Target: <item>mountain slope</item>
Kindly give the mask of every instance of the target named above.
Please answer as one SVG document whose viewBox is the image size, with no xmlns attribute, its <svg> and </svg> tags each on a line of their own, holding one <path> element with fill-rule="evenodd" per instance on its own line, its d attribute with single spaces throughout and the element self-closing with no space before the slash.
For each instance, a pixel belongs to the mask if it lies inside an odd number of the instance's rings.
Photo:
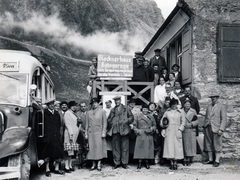
<svg viewBox="0 0 240 180">
<path fill-rule="evenodd" d="M 0 35 L 46 47 L 50 49 L 55 49 L 62 54 L 78 58 L 88 58 L 97 53 L 130 54 L 137 50 L 142 50 L 145 45 L 158 28 L 163 22 L 163 18 L 161 11 L 153 0 L 73 0 L 70 1 L 66 0 L 20 0 L 16 1 L 0 0 Z"/>
</svg>

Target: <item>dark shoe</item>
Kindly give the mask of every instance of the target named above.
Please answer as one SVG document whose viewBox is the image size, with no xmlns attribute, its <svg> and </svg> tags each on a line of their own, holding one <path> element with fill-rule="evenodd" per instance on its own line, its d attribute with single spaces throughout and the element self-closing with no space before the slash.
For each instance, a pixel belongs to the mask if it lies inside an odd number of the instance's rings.
<svg viewBox="0 0 240 180">
<path fill-rule="evenodd" d="M 61 175 L 65 174 L 64 171 L 59 170 L 55 170 L 54 173 L 54 174 L 58 174 Z"/>
<path fill-rule="evenodd" d="M 120 167 L 120 165 L 116 165 L 111 169 L 116 169 Z"/>
<path fill-rule="evenodd" d="M 178 169 L 177 165 L 174 165 L 173 168 L 173 170 L 177 170 Z"/>
<path fill-rule="evenodd" d="M 70 171 L 74 171 L 76 170 L 72 167 L 71 169 L 70 167 Z"/>
<path fill-rule="evenodd" d="M 137 169 L 141 169 L 142 165 L 141 163 L 138 163 Z"/>
<path fill-rule="evenodd" d="M 51 175 L 50 171 L 48 171 L 44 174 L 48 177 L 51 177 Z"/>
<path fill-rule="evenodd" d="M 127 169 L 129 167 L 125 164 L 124 164 L 121 166 L 125 169 Z"/>
<path fill-rule="evenodd" d="M 165 161 L 164 160 L 160 160 L 160 164 L 161 166 L 165 164 Z"/>
<path fill-rule="evenodd" d="M 207 162 L 203 162 L 203 164 L 213 164 L 213 161 L 205 161 Z"/>
<path fill-rule="evenodd" d="M 185 162 L 183 162 L 183 166 L 187 166 L 187 163 Z"/>
<path fill-rule="evenodd" d="M 149 169 L 150 167 L 148 163 L 145 164 L 146 169 Z"/>
<path fill-rule="evenodd" d="M 171 165 L 169 168 L 169 169 L 174 170 L 174 165 Z"/>
<path fill-rule="evenodd" d="M 64 168 L 64 171 L 67 173 L 71 173 L 71 170 L 66 168 Z"/>
<path fill-rule="evenodd" d="M 218 162 L 214 162 L 213 167 L 219 167 L 220 163 Z"/>
</svg>

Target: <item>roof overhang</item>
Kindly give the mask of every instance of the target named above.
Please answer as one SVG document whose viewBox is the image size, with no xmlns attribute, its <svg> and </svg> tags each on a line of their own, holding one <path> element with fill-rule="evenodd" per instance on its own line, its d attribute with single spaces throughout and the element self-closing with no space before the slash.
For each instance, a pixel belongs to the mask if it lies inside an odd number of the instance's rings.
<svg viewBox="0 0 240 180">
<path fill-rule="evenodd" d="M 192 14 L 192 12 L 189 7 L 186 3 L 185 1 L 179 0 L 179 2 L 178 2 L 173 10 L 164 22 L 147 45 L 142 52 L 142 53 L 144 56 L 160 37 L 161 40 L 161 44 L 166 44 L 169 39 L 168 37 L 175 33 L 189 20 Z M 177 23 L 176 28 L 169 29 L 171 28 L 173 22 L 176 23 Z M 160 47 L 158 46 L 158 48 L 162 48 Z"/>
</svg>

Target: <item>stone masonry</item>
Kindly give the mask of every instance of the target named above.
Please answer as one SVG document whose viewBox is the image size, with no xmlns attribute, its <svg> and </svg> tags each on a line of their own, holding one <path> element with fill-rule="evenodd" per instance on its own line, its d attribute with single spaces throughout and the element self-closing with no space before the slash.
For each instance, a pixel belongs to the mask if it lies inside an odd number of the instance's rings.
<svg viewBox="0 0 240 180">
<path fill-rule="evenodd" d="M 193 31 L 192 58 L 193 76 L 192 85 L 194 94 L 199 100 L 201 108 L 200 126 L 201 129 L 201 123 L 205 115 L 206 107 L 210 102 L 210 98 L 207 96 L 212 92 L 217 92 L 221 94 L 220 101 L 226 105 L 228 114 L 228 124 L 223 136 L 223 157 L 230 158 L 240 158 L 240 83 L 219 83 L 217 79 L 217 31 L 218 23 L 240 23 L 240 1 L 238 0 L 184 0 L 189 6 L 193 13 L 192 19 Z"/>
</svg>

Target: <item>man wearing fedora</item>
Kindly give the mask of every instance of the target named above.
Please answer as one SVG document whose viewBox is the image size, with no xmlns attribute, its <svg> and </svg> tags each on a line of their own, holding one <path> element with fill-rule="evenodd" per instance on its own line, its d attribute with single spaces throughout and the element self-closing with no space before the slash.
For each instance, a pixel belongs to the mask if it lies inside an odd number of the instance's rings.
<svg viewBox="0 0 240 180">
<path fill-rule="evenodd" d="M 112 136 L 112 149 L 114 165 L 113 169 L 119 168 L 122 163 L 122 167 L 126 170 L 129 159 L 129 139 L 130 127 L 129 125 L 133 122 L 134 118 L 134 117 L 130 109 L 125 106 L 121 103 L 121 96 L 117 96 L 112 99 L 115 101 L 115 106 L 111 111 L 107 120 L 108 122 L 108 135 Z"/>
<path fill-rule="evenodd" d="M 48 108 L 44 109 L 44 136 L 42 139 L 41 147 L 39 147 L 40 157 L 39 159 L 43 159 L 46 164 L 46 170 L 45 174 L 48 178 L 49 177 L 51 176 L 50 169 L 50 160 L 51 162 L 55 161 L 55 168 L 54 173 L 57 174 L 63 175 L 64 171 L 59 170 L 59 166 L 62 160 L 63 156 L 63 151 L 62 140 L 60 135 L 61 119 L 60 114 L 55 110 L 54 109 L 54 103 L 55 99 L 51 99 L 45 102 Z M 38 164 L 41 165 L 42 163 Z"/>
<path fill-rule="evenodd" d="M 221 97 L 217 94 L 212 94 L 208 97 L 211 98 L 211 104 L 207 107 L 206 112 L 203 128 L 204 128 L 204 151 L 208 153 L 208 158 L 210 159 L 206 162 L 203 163 L 206 164 L 213 164 L 213 167 L 218 167 L 220 164 L 220 157 L 222 149 L 222 135 L 226 127 L 227 119 L 227 114 L 225 105 L 224 105 L 219 102 L 219 97 Z M 213 158 L 215 153 L 215 162 Z"/>
<path fill-rule="evenodd" d="M 161 75 L 161 71 L 163 67 L 167 67 L 167 65 L 165 60 L 161 55 L 160 57 L 161 51 L 161 49 L 155 49 L 154 51 L 155 55 L 150 59 L 150 65 L 152 68 L 154 64 L 158 64 L 159 75 L 160 73 Z"/>
</svg>

